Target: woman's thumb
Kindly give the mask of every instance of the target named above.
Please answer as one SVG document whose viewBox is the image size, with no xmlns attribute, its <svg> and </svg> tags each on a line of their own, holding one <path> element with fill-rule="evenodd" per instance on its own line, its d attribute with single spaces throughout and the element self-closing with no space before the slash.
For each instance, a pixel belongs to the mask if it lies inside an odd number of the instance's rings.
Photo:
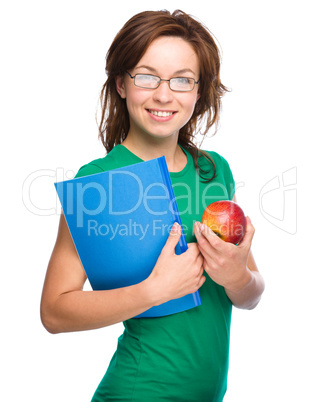
<svg viewBox="0 0 319 402">
<path fill-rule="evenodd" d="M 181 236 L 181 226 L 176 222 L 175 222 L 171 229 L 171 230 L 165 245 L 164 248 L 166 251 L 175 253 L 175 248 L 178 243 Z"/>
</svg>

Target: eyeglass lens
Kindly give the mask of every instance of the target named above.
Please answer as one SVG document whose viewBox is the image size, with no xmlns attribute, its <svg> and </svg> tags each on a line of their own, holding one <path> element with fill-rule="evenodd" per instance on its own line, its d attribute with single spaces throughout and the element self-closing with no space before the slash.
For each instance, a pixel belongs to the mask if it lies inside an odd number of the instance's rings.
<svg viewBox="0 0 319 402">
<path fill-rule="evenodd" d="M 169 80 L 161 80 L 161 78 L 156 76 L 144 74 L 136 74 L 134 78 L 134 82 L 136 86 L 148 89 L 154 89 L 159 86 L 161 81 L 169 81 L 169 85 L 171 90 L 178 91 L 190 91 L 194 88 L 195 84 L 195 80 L 191 78 L 184 77 L 180 77 L 172 78 Z"/>
</svg>

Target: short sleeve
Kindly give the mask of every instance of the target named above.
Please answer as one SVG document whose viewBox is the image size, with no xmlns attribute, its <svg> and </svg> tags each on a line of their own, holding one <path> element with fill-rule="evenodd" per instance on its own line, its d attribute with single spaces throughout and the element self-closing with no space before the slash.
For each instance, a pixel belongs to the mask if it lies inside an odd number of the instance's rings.
<svg viewBox="0 0 319 402">
<path fill-rule="evenodd" d="M 75 176 L 75 178 L 83 177 L 86 176 L 94 174 L 103 172 L 103 169 L 97 165 L 93 163 L 89 163 L 81 167 Z"/>
<path fill-rule="evenodd" d="M 219 155 L 223 168 L 223 172 L 226 186 L 229 197 L 230 201 L 231 200 L 234 198 L 235 192 L 235 182 L 232 171 L 229 164 L 226 159 Z"/>
</svg>

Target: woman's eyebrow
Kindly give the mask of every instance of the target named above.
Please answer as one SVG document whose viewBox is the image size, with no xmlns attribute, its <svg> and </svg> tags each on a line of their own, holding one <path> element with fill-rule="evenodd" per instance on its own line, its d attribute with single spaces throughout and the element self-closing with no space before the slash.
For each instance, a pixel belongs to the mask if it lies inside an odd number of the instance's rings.
<svg viewBox="0 0 319 402">
<path fill-rule="evenodd" d="M 141 68 L 148 69 L 150 72 L 157 73 L 156 69 L 152 67 L 145 65 L 142 65 L 134 67 L 137 69 L 143 69 Z"/>
<path fill-rule="evenodd" d="M 186 69 L 182 69 L 175 72 L 175 74 L 179 74 L 190 73 L 194 75 L 195 75 L 194 71 L 193 70 L 189 68 L 184 68 Z"/>
<path fill-rule="evenodd" d="M 189 68 L 185 68 L 185 69 L 178 70 L 173 74 L 176 75 L 187 73 L 190 73 L 194 75 L 195 75 L 194 71 L 193 70 Z M 139 65 L 141 66 L 136 66 L 136 69 L 141 69 L 143 68 L 148 70 L 153 73 L 158 74 L 157 70 L 154 68 L 150 66 L 144 65 Z"/>
</svg>

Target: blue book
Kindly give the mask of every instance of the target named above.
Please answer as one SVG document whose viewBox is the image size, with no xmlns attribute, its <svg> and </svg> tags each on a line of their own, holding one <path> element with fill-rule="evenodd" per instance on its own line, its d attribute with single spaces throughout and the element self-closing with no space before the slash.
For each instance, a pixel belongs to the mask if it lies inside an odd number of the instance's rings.
<svg viewBox="0 0 319 402">
<path fill-rule="evenodd" d="M 80 259 L 93 290 L 105 290 L 123 287 L 136 284 L 144 280 L 150 275 L 165 244 L 172 226 L 176 221 L 182 226 L 166 162 L 165 157 L 155 159 L 104 172 L 55 183 L 56 188 L 70 232 Z M 136 317 L 156 317 L 168 315 L 191 309 L 202 304 L 198 291 L 180 298 L 171 300 L 158 306 L 154 306 Z M 182 227 L 182 234 L 179 242 L 175 250 L 176 254 L 181 254 L 188 248 L 184 232 Z"/>
</svg>

